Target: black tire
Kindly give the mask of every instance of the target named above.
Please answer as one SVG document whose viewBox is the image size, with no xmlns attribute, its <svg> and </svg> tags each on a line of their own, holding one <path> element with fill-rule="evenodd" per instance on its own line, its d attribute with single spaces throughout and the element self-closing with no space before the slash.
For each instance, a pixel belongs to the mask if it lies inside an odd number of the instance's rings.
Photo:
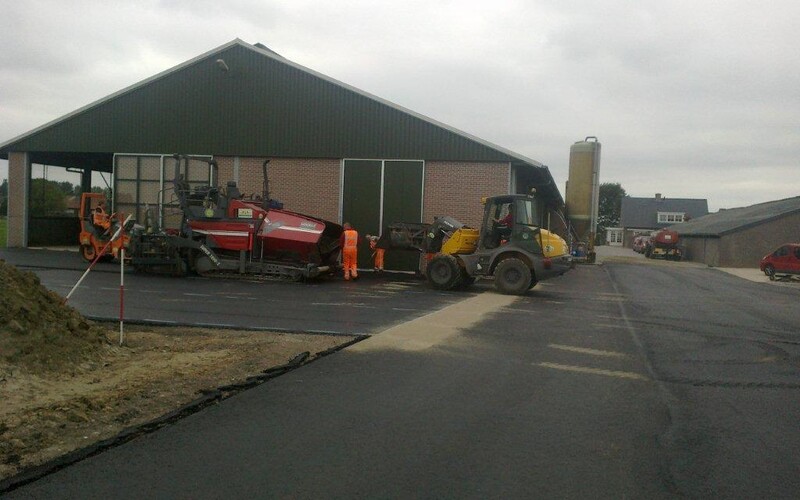
<svg viewBox="0 0 800 500">
<path fill-rule="evenodd" d="M 776 277 L 775 274 L 775 270 L 773 266 L 771 265 L 767 265 L 764 270 L 765 274 L 769 277 L 770 281 L 775 281 Z"/>
<path fill-rule="evenodd" d="M 176 261 L 174 266 L 173 271 L 174 276 L 179 277 L 184 277 L 188 275 L 188 266 L 185 260 L 181 258 Z"/>
<path fill-rule="evenodd" d="M 465 268 L 460 268 L 461 277 L 459 286 L 462 288 L 466 288 L 472 285 L 476 282 L 477 278 L 468 274 Z"/>
<path fill-rule="evenodd" d="M 531 271 L 528 265 L 518 258 L 514 257 L 509 257 L 500 262 L 495 269 L 495 286 L 501 293 L 511 295 L 522 295 L 526 293 L 530 286 L 533 279 Z"/>
<path fill-rule="evenodd" d="M 86 261 L 91 262 L 96 258 L 96 252 L 94 246 L 90 245 L 81 245 L 81 255 Z"/>
<path fill-rule="evenodd" d="M 439 254 L 432 259 L 427 265 L 426 274 L 428 280 L 434 288 L 441 290 L 449 290 L 458 286 L 461 281 L 461 270 L 455 257 L 451 255 Z"/>
</svg>

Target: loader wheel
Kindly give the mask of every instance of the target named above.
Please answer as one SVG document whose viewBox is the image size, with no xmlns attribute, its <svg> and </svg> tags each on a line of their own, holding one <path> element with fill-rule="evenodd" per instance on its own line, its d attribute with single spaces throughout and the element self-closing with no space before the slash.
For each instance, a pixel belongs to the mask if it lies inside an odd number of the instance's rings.
<svg viewBox="0 0 800 500">
<path fill-rule="evenodd" d="M 441 290 L 449 290 L 457 286 L 461 280 L 461 271 L 456 259 L 451 255 L 441 254 L 434 257 L 428 264 L 426 270 L 426 274 L 429 281 L 434 288 Z"/>
<path fill-rule="evenodd" d="M 460 268 L 460 282 L 459 287 L 465 288 L 472 285 L 476 282 L 477 278 L 473 276 L 470 276 L 464 268 Z"/>
<path fill-rule="evenodd" d="M 531 269 L 521 260 L 515 257 L 511 257 L 505 259 L 498 264 L 495 270 L 495 286 L 501 293 L 511 295 L 522 295 L 528 290 L 532 281 L 532 276 Z"/>
<path fill-rule="evenodd" d="M 96 255 L 95 248 L 91 245 L 81 245 L 81 254 L 84 259 L 91 262 L 95 259 Z"/>
</svg>

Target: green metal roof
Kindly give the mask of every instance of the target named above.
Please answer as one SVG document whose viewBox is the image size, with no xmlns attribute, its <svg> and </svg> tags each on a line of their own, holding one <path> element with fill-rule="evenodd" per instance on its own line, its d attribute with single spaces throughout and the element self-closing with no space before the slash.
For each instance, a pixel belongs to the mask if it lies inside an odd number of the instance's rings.
<svg viewBox="0 0 800 500">
<path fill-rule="evenodd" d="M 491 162 L 508 162 L 529 171 L 553 200 L 563 201 L 547 167 L 533 160 L 294 63 L 260 44 L 252 45 L 236 39 L 217 48 L 1 144 L 0 158 L 7 158 L 10 151 L 29 151 L 32 162 L 65 166 L 89 166 L 97 170 L 110 170 L 113 153 L 186 153 L 225 156 L 412 159 Z"/>
<path fill-rule="evenodd" d="M 221 155 L 294 157 L 315 157 L 410 158 L 432 160 L 507 161 L 542 167 L 539 163 L 291 62 L 265 47 L 252 45 L 237 39 L 198 57 L 89 105 L 0 145 L 0 157 L 6 158 L 9 151 L 108 153 L 120 152 L 151 153 L 176 152 Z"/>
</svg>

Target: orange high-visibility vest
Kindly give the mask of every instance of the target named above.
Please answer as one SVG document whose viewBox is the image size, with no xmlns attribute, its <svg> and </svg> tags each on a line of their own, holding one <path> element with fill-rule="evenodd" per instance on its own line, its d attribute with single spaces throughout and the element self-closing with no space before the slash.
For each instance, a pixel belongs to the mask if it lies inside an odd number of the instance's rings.
<svg viewBox="0 0 800 500">
<path fill-rule="evenodd" d="M 344 250 L 352 249 L 353 250 L 357 248 L 358 235 L 357 231 L 353 230 L 354 229 L 344 230 Z"/>
</svg>

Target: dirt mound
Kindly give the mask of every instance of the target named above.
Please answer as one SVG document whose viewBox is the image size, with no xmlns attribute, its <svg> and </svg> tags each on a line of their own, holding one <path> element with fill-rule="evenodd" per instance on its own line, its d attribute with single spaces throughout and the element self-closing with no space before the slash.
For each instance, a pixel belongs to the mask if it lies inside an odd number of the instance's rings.
<svg viewBox="0 0 800 500">
<path fill-rule="evenodd" d="M 34 372 L 46 372 L 60 369 L 66 366 L 74 367 L 96 356 L 101 347 L 107 343 L 106 330 L 95 325 L 81 316 L 77 311 L 63 303 L 63 297 L 46 289 L 35 274 L 21 271 L 0 259 L 0 364 L 9 364 Z"/>
</svg>

